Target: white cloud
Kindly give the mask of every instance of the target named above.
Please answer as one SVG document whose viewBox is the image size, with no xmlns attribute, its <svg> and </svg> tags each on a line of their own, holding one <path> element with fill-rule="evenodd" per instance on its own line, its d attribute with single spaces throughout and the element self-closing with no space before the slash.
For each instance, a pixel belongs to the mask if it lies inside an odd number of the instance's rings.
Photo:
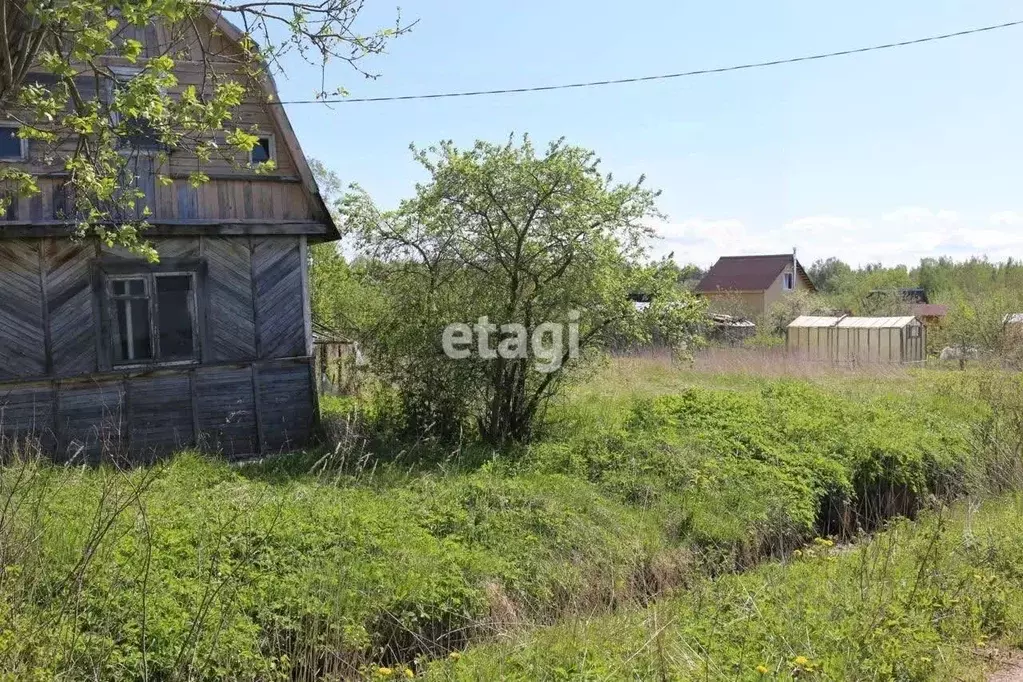
<svg viewBox="0 0 1023 682">
<path fill-rule="evenodd" d="M 959 221 L 959 216 L 957 212 L 943 209 L 939 210 L 933 210 L 923 207 L 908 206 L 898 208 L 881 216 L 882 221 L 889 223 L 902 224 L 919 224 L 952 223 Z"/>
<path fill-rule="evenodd" d="M 819 215 L 801 218 L 788 222 L 785 226 L 786 230 L 794 231 L 809 232 L 820 230 L 844 231 L 856 229 L 859 225 L 857 221 L 849 217 L 828 215 Z"/>
<path fill-rule="evenodd" d="M 769 240 L 760 237 L 750 232 L 740 220 L 732 218 L 724 219 L 707 219 L 697 217 L 678 222 L 653 224 L 653 226 L 659 237 L 651 245 L 651 250 L 654 255 L 659 256 L 674 252 L 678 261 L 699 263 L 712 262 L 720 255 L 757 253 L 770 246 Z"/>
<path fill-rule="evenodd" d="M 701 217 L 653 225 L 655 230 L 662 238 L 651 243 L 651 254 L 658 257 L 673 251 L 678 262 L 692 262 L 705 266 L 712 264 L 719 256 L 758 253 L 784 253 L 797 246 L 803 262 L 834 256 L 854 265 L 879 262 L 889 265 L 904 263 L 914 265 L 922 258 L 945 256 L 961 259 L 973 256 L 986 256 L 994 260 L 1023 257 L 1023 211 L 1002 211 L 985 216 L 967 216 L 952 210 L 905 205 L 873 217 L 818 215 L 794 219 L 777 228 L 751 226 L 735 218 L 714 219 Z"/>
<path fill-rule="evenodd" d="M 1015 211 L 1002 211 L 992 214 L 989 218 L 989 222 L 994 225 L 1023 225 L 1023 212 Z"/>
</svg>

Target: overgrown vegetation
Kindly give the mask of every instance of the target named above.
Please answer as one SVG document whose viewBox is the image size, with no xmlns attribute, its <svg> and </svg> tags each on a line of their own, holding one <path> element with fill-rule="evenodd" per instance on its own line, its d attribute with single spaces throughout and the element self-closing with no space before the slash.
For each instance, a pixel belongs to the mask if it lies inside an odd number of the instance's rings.
<svg viewBox="0 0 1023 682">
<path fill-rule="evenodd" d="M 899 522 L 882 534 L 849 549 L 822 538 L 787 559 L 744 574 L 697 582 L 682 595 L 644 610 L 611 617 L 578 619 L 559 627 L 515 634 L 507 644 L 483 647 L 431 666 L 429 680 L 593 680 L 598 679 L 695 680 L 835 679 L 934 680 L 982 679 L 1007 658 L 998 654 L 998 647 L 1009 649 L 1023 645 L 1023 597 L 1019 569 L 1023 562 L 1023 500 L 1012 498 L 928 513 L 922 523 Z"/>
<path fill-rule="evenodd" d="M 467 150 L 448 142 L 414 154 L 430 178 L 394 211 L 380 211 L 363 191 L 352 192 L 336 207 L 354 234 L 361 259 L 355 268 L 344 266 L 336 252 L 317 253 L 313 279 L 316 310 L 331 319 L 344 321 L 368 350 L 376 377 L 396 388 L 408 433 L 454 439 L 468 433 L 489 443 L 524 442 L 534 437 L 551 400 L 562 390 L 583 357 L 624 341 L 649 340 L 655 331 L 666 346 L 680 348 L 694 336 L 704 308 L 692 295 L 676 287 L 670 271 L 643 266 L 644 240 L 652 233 L 645 221 L 656 215 L 656 192 L 645 188 L 642 180 L 620 184 L 604 173 L 594 152 L 558 141 L 539 151 L 527 137 L 501 145 L 479 142 Z M 638 309 L 628 296 L 637 291 L 653 298 L 647 309 Z M 343 297 L 351 282 L 369 293 L 368 299 Z"/>
<path fill-rule="evenodd" d="M 150 470 L 68 469 L 22 459 L 9 461 L 0 476 L 0 667 L 16 679 L 79 677 L 110 679 L 326 679 L 422 675 L 428 661 L 527 627 L 631 609 L 680 590 L 707 600 L 725 589 L 705 580 L 751 567 L 764 558 L 782 558 L 821 534 L 850 539 L 897 513 L 912 516 L 955 496 L 1013 489 L 1019 484 L 1023 385 L 1010 376 L 956 373 L 878 382 L 832 377 L 810 382 L 673 373 L 663 384 L 633 386 L 599 377 L 556 406 L 544 441 L 514 448 L 454 447 L 442 441 L 389 441 L 392 409 L 386 399 L 327 401 L 335 448 L 285 457 L 238 469 L 188 453 Z M 539 659 L 572 677 L 575 644 L 555 645 Z M 797 651 L 794 643 L 763 662 L 773 666 L 801 654 L 818 666 L 827 660 L 823 646 Z M 502 654 L 474 654 L 482 673 Z M 616 645 L 599 659 L 608 665 L 622 649 Z M 762 642 L 781 636 L 764 629 Z M 722 591 L 719 608 L 732 609 Z M 538 671 L 524 663 L 524 679 Z"/>
</svg>

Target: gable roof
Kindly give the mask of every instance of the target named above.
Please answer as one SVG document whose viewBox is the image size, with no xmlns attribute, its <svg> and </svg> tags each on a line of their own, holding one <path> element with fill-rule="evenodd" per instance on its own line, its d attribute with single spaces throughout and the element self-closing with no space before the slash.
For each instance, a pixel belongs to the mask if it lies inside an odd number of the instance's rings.
<svg viewBox="0 0 1023 682">
<path fill-rule="evenodd" d="M 923 303 L 916 303 L 909 306 L 910 312 L 917 317 L 945 317 L 948 313 L 948 306 L 943 304 Z"/>
<path fill-rule="evenodd" d="M 327 234 L 321 239 L 327 241 L 340 239 L 340 234 L 331 214 L 322 198 L 307 159 L 299 143 L 284 107 L 280 102 L 277 86 L 268 68 L 260 85 L 268 92 L 267 106 L 271 117 L 274 121 L 293 160 L 300 179 L 314 210 L 315 217 L 327 226 Z M 212 8 L 207 8 L 205 15 L 230 41 L 241 42 L 245 36 L 244 32 L 224 17 L 222 13 Z"/>
<path fill-rule="evenodd" d="M 918 319 L 912 316 L 884 317 L 854 317 L 850 316 L 834 317 L 812 316 L 799 316 L 787 326 L 791 328 L 822 328 L 826 327 L 849 328 L 900 328 L 911 324 Z"/>
<path fill-rule="evenodd" d="M 738 256 L 721 257 L 707 273 L 697 286 L 695 291 L 702 293 L 721 291 L 762 291 L 768 289 L 782 272 L 792 263 L 794 257 L 790 254 Z M 797 274 L 813 292 L 816 288 L 802 266 L 797 260 Z"/>
</svg>

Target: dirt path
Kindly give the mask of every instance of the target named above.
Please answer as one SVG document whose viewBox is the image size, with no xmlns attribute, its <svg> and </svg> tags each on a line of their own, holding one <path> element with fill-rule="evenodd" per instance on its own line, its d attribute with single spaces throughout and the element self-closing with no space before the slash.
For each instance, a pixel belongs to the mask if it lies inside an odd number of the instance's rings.
<svg viewBox="0 0 1023 682">
<path fill-rule="evenodd" d="M 988 678 L 988 682 L 1023 682 L 1023 655 L 1015 655 L 1007 659 L 1004 666 Z"/>
<path fill-rule="evenodd" d="M 988 678 L 988 682 L 1023 682 L 1023 664 L 1018 664 L 1010 668 L 1002 670 Z"/>
</svg>

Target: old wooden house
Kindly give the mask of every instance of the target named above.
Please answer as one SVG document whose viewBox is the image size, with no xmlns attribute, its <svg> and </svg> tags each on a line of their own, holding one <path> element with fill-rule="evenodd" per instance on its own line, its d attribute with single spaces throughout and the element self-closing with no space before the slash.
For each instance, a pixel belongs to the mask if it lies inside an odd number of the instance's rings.
<svg viewBox="0 0 1023 682">
<path fill-rule="evenodd" d="M 198 444 L 235 459 L 294 447 L 308 440 L 317 414 L 307 270 L 307 245 L 338 236 L 283 107 L 271 101 L 276 89 L 270 81 L 239 110 L 236 120 L 258 128 L 260 139 L 247 165 L 212 159 L 203 169 L 211 180 L 196 188 L 187 181 L 196 158 L 170 150 L 169 184 L 156 182 L 143 154 L 134 182 L 144 189 L 152 215 L 146 236 L 160 254 L 157 264 L 93 241 L 73 239 L 64 207 L 62 169 L 45 161 L 9 127 L 0 127 L 0 162 L 27 167 L 40 178 L 41 194 L 17 199 L 0 222 L 0 427 L 6 439 L 32 435 L 60 460 L 95 461 L 104 451 L 129 452 L 134 459 Z M 208 54 L 225 54 L 241 33 L 215 15 L 205 17 L 209 39 L 227 46 Z M 201 61 L 181 59 L 177 71 L 182 88 L 203 78 Z M 149 53 L 156 54 L 165 38 L 159 26 L 137 30 Z M 277 168 L 269 174 L 255 174 L 250 163 L 272 158 Z"/>
</svg>

